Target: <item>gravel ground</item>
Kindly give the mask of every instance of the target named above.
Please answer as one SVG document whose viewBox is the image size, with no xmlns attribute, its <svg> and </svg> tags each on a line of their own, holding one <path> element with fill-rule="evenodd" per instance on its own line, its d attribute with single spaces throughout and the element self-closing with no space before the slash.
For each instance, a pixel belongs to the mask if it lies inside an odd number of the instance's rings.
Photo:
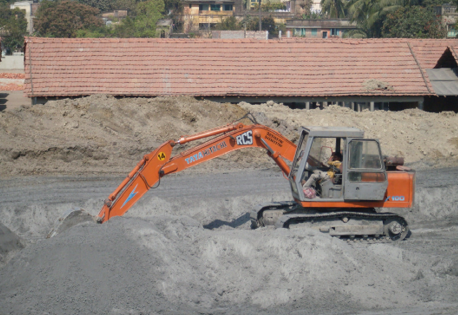
<svg viewBox="0 0 458 315">
<path fill-rule="evenodd" d="M 4 257 L 4 264 L 0 271 L 0 314 L 61 314 L 65 313 L 100 314 L 259 314 L 456 314 L 458 310 L 458 250 L 457 181 L 458 168 L 417 172 L 417 206 L 404 214 L 412 227 L 412 235 L 406 241 L 390 244 L 349 244 L 312 230 L 291 230 L 266 228 L 250 231 L 247 213 L 257 203 L 290 199 L 288 184 L 278 172 L 269 170 L 212 174 L 183 174 L 163 179 L 159 188 L 150 192 L 123 217 L 117 217 L 102 225 L 83 223 L 51 239 L 44 239 L 56 217 L 72 206 L 83 207 L 94 215 L 98 212 L 103 200 L 121 181 L 122 177 L 28 177 L 0 181 L 0 223 L 21 238 L 21 245 Z"/>
</svg>

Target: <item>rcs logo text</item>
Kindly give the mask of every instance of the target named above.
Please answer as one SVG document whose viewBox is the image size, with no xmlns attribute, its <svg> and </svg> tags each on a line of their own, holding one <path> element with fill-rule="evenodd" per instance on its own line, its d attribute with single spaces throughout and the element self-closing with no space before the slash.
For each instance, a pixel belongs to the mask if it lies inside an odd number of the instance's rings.
<svg viewBox="0 0 458 315">
<path fill-rule="evenodd" d="M 250 130 L 238 136 L 236 136 L 236 139 L 237 145 L 252 145 L 253 143 L 252 131 Z"/>
</svg>

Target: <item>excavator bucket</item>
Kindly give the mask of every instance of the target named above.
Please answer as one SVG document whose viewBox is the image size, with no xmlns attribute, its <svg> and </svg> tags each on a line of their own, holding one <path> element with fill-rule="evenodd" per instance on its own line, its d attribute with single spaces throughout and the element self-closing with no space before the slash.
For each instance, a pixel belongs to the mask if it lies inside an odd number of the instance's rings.
<svg viewBox="0 0 458 315">
<path fill-rule="evenodd" d="M 97 218 L 93 216 L 83 209 L 77 207 L 70 209 L 64 213 L 61 217 L 56 220 L 54 226 L 48 234 L 46 238 L 51 238 L 76 225 L 80 223 L 89 221 L 95 223 Z"/>
</svg>

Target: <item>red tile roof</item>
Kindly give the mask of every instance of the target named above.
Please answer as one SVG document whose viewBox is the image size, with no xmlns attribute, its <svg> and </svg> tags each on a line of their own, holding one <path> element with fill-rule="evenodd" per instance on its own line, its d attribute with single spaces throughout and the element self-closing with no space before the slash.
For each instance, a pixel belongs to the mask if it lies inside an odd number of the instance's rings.
<svg viewBox="0 0 458 315">
<path fill-rule="evenodd" d="M 31 53 L 25 53 L 25 94 L 30 97 L 78 96 L 102 93 L 114 95 L 135 96 L 179 95 L 208 96 L 318 97 L 323 96 L 418 96 L 435 94 L 425 73 L 421 72 L 419 66 L 432 68 L 451 41 L 444 40 L 369 39 L 365 40 L 339 39 L 306 39 L 298 38 L 264 41 L 246 39 L 232 40 L 198 39 L 88 39 L 28 38 L 25 46 Z M 374 79 L 388 83 L 394 89 L 380 90 L 366 90 L 364 81 Z"/>
</svg>

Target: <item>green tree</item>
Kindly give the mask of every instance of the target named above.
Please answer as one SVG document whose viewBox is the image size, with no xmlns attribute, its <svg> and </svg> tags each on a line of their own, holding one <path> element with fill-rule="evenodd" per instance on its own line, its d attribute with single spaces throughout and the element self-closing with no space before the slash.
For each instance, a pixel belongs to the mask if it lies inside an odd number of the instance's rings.
<svg viewBox="0 0 458 315">
<path fill-rule="evenodd" d="M 37 11 L 34 23 L 37 35 L 47 37 L 63 37 L 67 38 L 76 37 L 78 29 L 79 30 L 92 27 L 97 27 L 103 25 L 102 20 L 96 15 L 100 12 L 98 9 L 73 1 L 66 1 L 68 0 L 54 2 L 52 1 L 44 0 Z"/>
<path fill-rule="evenodd" d="M 265 12 L 272 12 L 278 10 L 284 10 L 286 9 L 286 5 L 281 2 L 272 2 L 268 0 L 261 2 L 261 10 Z M 259 10 L 259 3 L 255 3 L 255 4 L 252 8 L 252 10 L 257 11 Z"/>
<path fill-rule="evenodd" d="M 386 15 L 397 10 L 397 9 L 414 4 L 415 0 L 350 0 L 347 4 L 346 8 L 347 8 L 348 15 L 352 21 L 356 21 L 359 27 L 364 30 L 368 37 L 381 37 L 381 29 Z"/>
<path fill-rule="evenodd" d="M 276 25 L 272 16 L 268 16 L 270 17 L 263 17 L 261 21 L 261 28 L 262 30 L 266 30 L 269 32 L 269 36 L 272 37 L 277 37 L 281 26 L 280 25 Z M 249 30 L 255 31 L 259 31 L 259 19 L 260 18 L 256 17 L 247 16 L 239 23 L 242 25 L 246 25 L 246 29 Z"/>
<path fill-rule="evenodd" d="M 164 4 L 163 0 L 147 0 L 149 1 L 142 2 L 137 5 L 137 16 L 134 21 L 135 29 L 135 37 L 155 37 L 156 23 L 162 16 L 164 9 Z"/>
<path fill-rule="evenodd" d="M 113 31 L 112 36 L 117 37 L 155 37 L 156 24 L 159 19 L 162 18 L 162 14 L 165 8 L 164 1 L 162 0 L 147 0 L 147 1 L 138 3 L 136 9 L 137 14 L 135 18 L 128 17 L 128 18 L 122 20 L 120 24 L 116 26 Z"/>
<path fill-rule="evenodd" d="M 440 19 L 436 17 L 433 11 L 423 7 L 417 6 L 408 7 L 400 8 L 392 13 L 388 14 L 383 24 L 382 33 L 384 37 L 407 38 L 443 38 L 445 35 L 445 30 L 442 26 Z"/>
<path fill-rule="evenodd" d="M 78 0 L 79 3 L 99 9 L 101 12 L 105 12 L 111 10 L 111 6 L 112 2 L 111 0 Z"/>
<path fill-rule="evenodd" d="M 183 9 L 183 1 L 181 0 L 164 0 L 165 12 L 167 15 L 170 11 L 172 14 L 172 15 L 181 13 Z"/>
<path fill-rule="evenodd" d="M 322 10 L 325 14 L 331 18 L 344 18 L 346 15 L 345 5 L 343 1 L 344 0 L 321 0 L 321 4 Z"/>
<path fill-rule="evenodd" d="M 243 28 L 237 20 L 235 16 L 231 16 L 224 19 L 222 19 L 221 23 L 219 23 L 217 24 L 216 29 L 221 30 L 239 30 Z"/>
<path fill-rule="evenodd" d="M 24 41 L 24 36 L 27 32 L 27 22 L 25 18 L 25 11 L 21 10 L 18 8 L 10 9 L 8 4 L 2 3 L 0 6 L 0 31 L 2 35 L 2 42 L 4 46 L 12 50 L 16 48 L 22 48 Z"/>
<path fill-rule="evenodd" d="M 135 17 L 137 14 L 137 7 L 138 1 L 136 0 L 116 0 L 112 3 L 111 8 L 114 10 L 127 10 L 128 12 L 128 16 L 133 17 Z"/>
</svg>

